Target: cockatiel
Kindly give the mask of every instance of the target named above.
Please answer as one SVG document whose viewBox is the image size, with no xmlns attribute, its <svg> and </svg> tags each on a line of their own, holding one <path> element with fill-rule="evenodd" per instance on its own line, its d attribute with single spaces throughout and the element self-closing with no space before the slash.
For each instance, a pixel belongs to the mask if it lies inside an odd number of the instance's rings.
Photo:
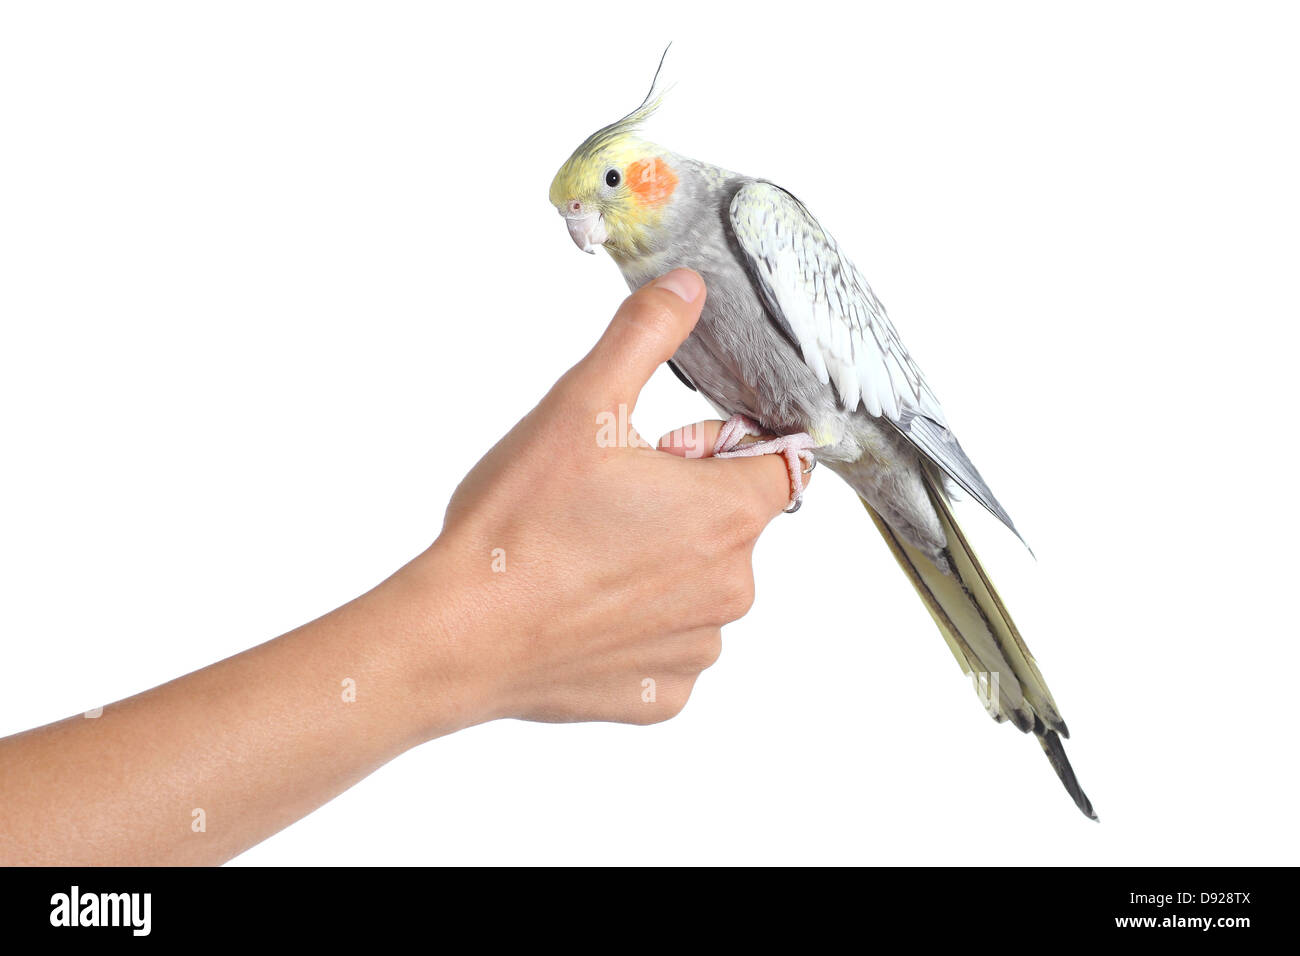
<svg viewBox="0 0 1300 956">
<path fill-rule="evenodd" d="M 714 451 L 718 457 L 772 453 L 784 455 L 791 477 L 791 512 L 799 507 L 804 476 L 818 460 L 836 472 L 858 493 L 867 511 L 929 611 L 962 669 L 973 677 L 991 715 L 1035 736 L 1077 807 L 1095 821 L 1093 807 L 1079 785 L 1060 741 L 1069 732 L 1029 650 L 953 516 L 948 488 L 954 484 L 1020 535 L 948 426 L 944 412 L 865 279 L 799 199 L 777 185 L 682 156 L 640 138 L 640 127 L 659 105 L 658 73 L 649 93 L 638 109 L 587 137 L 559 170 L 548 195 L 580 249 L 593 254 L 599 245 L 614 259 L 632 290 L 677 267 L 692 268 L 704 278 L 709 293 L 699 323 L 668 364 L 685 384 L 701 393 L 727 420 Z M 752 434 L 767 439 L 741 445 Z"/>
</svg>

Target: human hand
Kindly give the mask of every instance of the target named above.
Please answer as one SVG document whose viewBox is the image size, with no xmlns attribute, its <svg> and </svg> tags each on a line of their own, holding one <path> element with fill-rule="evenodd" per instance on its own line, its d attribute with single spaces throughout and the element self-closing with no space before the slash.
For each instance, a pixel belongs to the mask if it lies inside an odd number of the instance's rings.
<svg viewBox="0 0 1300 956">
<path fill-rule="evenodd" d="M 470 721 L 507 717 L 547 721 L 605 720 L 644 724 L 667 719 L 682 710 L 700 673 L 718 658 L 722 626 L 746 614 L 753 601 L 752 549 L 761 530 L 788 504 L 789 484 L 785 463 L 777 456 L 724 460 L 709 458 L 721 422 L 705 422 L 673 432 L 654 449 L 627 424 L 640 391 L 654 370 L 671 357 L 697 322 L 706 294 L 702 279 L 690 270 L 676 270 L 629 296 L 594 349 L 559 381 L 537 406 L 476 465 L 453 494 L 439 541 L 414 566 L 433 574 L 439 598 L 437 616 L 441 633 L 453 644 L 462 685 L 476 689 L 463 703 Z"/>
</svg>

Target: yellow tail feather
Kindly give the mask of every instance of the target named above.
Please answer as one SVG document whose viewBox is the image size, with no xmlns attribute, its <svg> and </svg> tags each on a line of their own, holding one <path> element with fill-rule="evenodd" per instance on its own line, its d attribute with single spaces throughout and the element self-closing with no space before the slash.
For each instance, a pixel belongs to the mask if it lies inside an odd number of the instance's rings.
<svg viewBox="0 0 1300 956">
<path fill-rule="evenodd" d="M 1070 735 L 1033 657 L 953 515 L 945 493 L 927 475 L 927 488 L 949 543 L 942 556 L 949 567 L 943 568 L 900 537 L 863 498 L 863 504 L 931 615 L 962 670 L 975 678 L 977 689 L 991 715 L 998 721 L 1010 720 L 1018 729 L 1035 734 L 1055 771 L 1081 811 L 1093 819 L 1097 818 L 1070 765 L 1059 738 Z"/>
</svg>

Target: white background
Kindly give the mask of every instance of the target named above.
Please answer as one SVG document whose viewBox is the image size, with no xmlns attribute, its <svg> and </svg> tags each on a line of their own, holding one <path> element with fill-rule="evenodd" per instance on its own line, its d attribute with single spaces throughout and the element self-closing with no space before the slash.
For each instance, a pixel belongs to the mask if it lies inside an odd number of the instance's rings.
<svg viewBox="0 0 1300 956">
<path fill-rule="evenodd" d="M 1037 551 L 1037 563 L 971 505 L 961 507 L 1075 734 L 1068 750 L 1103 823 L 1078 815 L 1032 740 L 989 720 L 852 494 L 822 471 L 801 514 L 777 520 L 757 548 L 758 600 L 680 718 L 651 728 L 497 722 L 422 746 L 239 860 L 244 863 L 1296 863 L 1294 426 L 1299 216 L 1296 21 L 1284 5 L 1128 4 L 682 5 L 660 2 L 511 10 L 498 4 L 10 4 L 0 16 L 0 733 L 13 732 L 137 692 L 290 629 L 367 589 L 428 544 L 458 478 L 596 338 L 626 290 L 611 261 L 579 255 L 545 196 L 554 171 L 583 136 L 638 104 L 665 42 L 673 91 L 648 133 L 673 149 L 787 185 L 817 213 L 874 284 L 979 466 Z M 648 387 L 634 422 L 651 437 L 711 412 L 662 369 Z"/>
</svg>

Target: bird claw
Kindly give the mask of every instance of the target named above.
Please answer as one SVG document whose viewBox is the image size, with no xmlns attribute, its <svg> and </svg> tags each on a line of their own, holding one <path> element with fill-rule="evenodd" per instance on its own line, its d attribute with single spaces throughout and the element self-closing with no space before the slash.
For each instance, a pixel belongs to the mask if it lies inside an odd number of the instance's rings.
<svg viewBox="0 0 1300 956">
<path fill-rule="evenodd" d="M 753 457 L 768 454 L 780 454 L 786 462 L 791 488 L 789 504 L 784 513 L 793 514 L 801 507 L 804 488 L 803 477 L 811 473 L 818 462 L 812 450 L 817 447 L 813 439 L 807 433 L 798 433 L 772 438 L 742 446 L 740 442 L 747 436 L 762 436 L 766 433 L 756 424 L 743 416 L 734 416 L 724 424 L 714 445 L 713 455 L 718 458 Z"/>
</svg>

